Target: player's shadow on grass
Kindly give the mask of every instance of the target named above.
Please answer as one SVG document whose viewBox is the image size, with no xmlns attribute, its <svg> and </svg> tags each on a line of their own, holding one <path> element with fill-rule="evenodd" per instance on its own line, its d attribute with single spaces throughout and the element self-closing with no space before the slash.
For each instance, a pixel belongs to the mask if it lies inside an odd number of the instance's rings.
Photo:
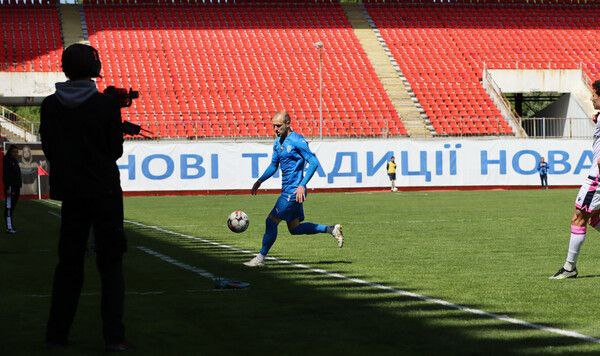
<svg viewBox="0 0 600 356">
<path fill-rule="evenodd" d="M 590 278 L 600 278 L 600 274 L 595 274 L 597 275 L 579 275 L 575 278 L 577 279 Z"/>
<path fill-rule="evenodd" d="M 351 261 L 343 260 L 336 260 L 334 261 L 318 261 L 312 262 L 312 264 L 317 265 L 326 265 L 343 264 L 352 264 L 352 262 Z"/>
</svg>

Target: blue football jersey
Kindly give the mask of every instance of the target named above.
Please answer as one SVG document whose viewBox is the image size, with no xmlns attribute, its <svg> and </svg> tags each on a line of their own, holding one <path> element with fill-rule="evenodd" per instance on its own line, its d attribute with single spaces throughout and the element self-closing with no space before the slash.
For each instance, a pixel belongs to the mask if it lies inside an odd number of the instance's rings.
<svg viewBox="0 0 600 356">
<path fill-rule="evenodd" d="M 288 134 L 283 143 L 280 143 L 280 138 L 276 138 L 273 148 L 272 163 L 276 168 L 279 164 L 282 174 L 282 194 L 293 194 L 304 178 L 304 171 L 306 162 L 309 161 L 315 162 L 318 167 L 318 161 L 315 155 L 310 150 L 307 142 L 302 135 L 292 132 Z"/>
</svg>

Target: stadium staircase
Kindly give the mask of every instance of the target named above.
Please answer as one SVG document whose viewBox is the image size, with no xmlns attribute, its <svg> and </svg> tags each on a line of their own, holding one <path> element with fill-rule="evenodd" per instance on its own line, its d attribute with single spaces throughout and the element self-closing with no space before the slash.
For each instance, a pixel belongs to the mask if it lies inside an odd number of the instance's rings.
<svg viewBox="0 0 600 356">
<path fill-rule="evenodd" d="M 61 25 L 61 34 L 64 48 L 66 48 L 72 44 L 77 43 L 84 43 L 89 44 L 86 37 L 84 35 L 83 28 L 84 18 L 81 5 L 73 4 L 59 4 L 58 6 L 60 23 Z"/>
<path fill-rule="evenodd" d="M 366 12 L 363 4 L 349 3 L 344 3 L 342 6 L 357 38 L 365 52 L 377 76 L 381 82 L 399 116 L 411 137 L 431 137 L 433 129 L 428 129 L 423 120 L 420 113 L 415 105 L 416 99 L 414 95 L 410 95 L 405 85 L 400 76 L 403 76 L 400 69 L 391 56 L 387 54 L 383 46 L 382 39 L 378 39 L 376 34 L 371 27 L 365 16 Z"/>
</svg>

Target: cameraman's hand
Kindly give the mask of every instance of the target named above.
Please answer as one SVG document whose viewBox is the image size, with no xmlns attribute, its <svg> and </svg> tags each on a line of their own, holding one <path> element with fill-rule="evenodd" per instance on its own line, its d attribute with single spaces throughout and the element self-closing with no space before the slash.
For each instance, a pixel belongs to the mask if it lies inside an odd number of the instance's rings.
<svg viewBox="0 0 600 356">
<path fill-rule="evenodd" d="M 256 195 L 257 193 L 257 191 L 260 187 L 262 183 L 261 181 L 257 180 L 254 184 L 251 190 L 251 195 Z"/>
</svg>

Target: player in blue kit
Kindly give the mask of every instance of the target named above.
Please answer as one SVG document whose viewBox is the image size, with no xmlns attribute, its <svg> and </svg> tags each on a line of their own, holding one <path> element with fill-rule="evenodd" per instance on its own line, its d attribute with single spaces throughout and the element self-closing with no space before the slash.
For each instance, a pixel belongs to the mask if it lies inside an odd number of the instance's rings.
<svg viewBox="0 0 600 356">
<path fill-rule="evenodd" d="M 305 139 L 291 129 L 291 118 L 287 112 L 281 111 L 274 115 L 272 123 L 278 137 L 275 142 L 273 148 L 272 162 L 263 174 L 252 187 L 251 194 L 256 195 L 257 191 L 262 183 L 269 178 L 280 168 L 282 173 L 282 190 L 281 194 L 266 220 L 266 227 L 260 252 L 252 259 L 244 264 L 250 267 L 260 267 L 265 265 L 265 257 L 276 240 L 278 224 L 284 219 L 287 223 L 288 229 L 292 235 L 326 233 L 332 235 L 340 248 L 344 245 L 344 238 L 341 224 L 330 226 L 304 222 L 304 213 L 302 204 L 306 197 L 306 186 L 318 168 L 319 163 L 315 155 L 311 152 Z M 304 174 L 304 169 L 308 162 L 306 174 Z"/>
</svg>

